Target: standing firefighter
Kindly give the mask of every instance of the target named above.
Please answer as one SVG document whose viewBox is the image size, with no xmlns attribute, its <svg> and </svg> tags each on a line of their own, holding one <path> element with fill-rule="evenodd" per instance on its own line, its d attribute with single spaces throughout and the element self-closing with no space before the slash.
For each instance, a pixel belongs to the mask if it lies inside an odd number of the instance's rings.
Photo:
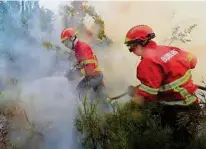
<svg viewBox="0 0 206 149">
<path fill-rule="evenodd" d="M 104 86 L 103 81 L 103 75 L 99 68 L 98 63 L 97 57 L 96 56 L 93 52 L 91 47 L 87 44 L 79 40 L 78 39 L 76 35 L 77 35 L 77 33 L 74 29 L 70 28 L 67 28 L 63 30 L 61 34 L 61 42 L 68 48 L 75 51 L 75 57 L 77 61 L 76 70 L 80 75 L 81 76 L 85 76 L 80 82 L 77 87 L 77 90 L 80 96 L 81 97 L 85 96 L 87 91 L 90 89 L 92 89 L 98 94 L 100 98 L 106 99 L 107 97 Z"/>
<path fill-rule="evenodd" d="M 129 86 L 129 94 L 132 98 L 132 102 L 137 102 L 143 104 L 150 102 L 158 102 L 162 107 L 161 118 L 163 126 L 168 125 L 174 129 L 173 138 L 177 141 L 181 143 L 188 143 L 194 138 L 196 131 L 198 120 L 199 110 L 200 110 L 198 102 L 199 102 L 198 98 L 194 95 L 198 87 L 193 83 L 191 73 L 191 69 L 195 68 L 197 61 L 196 57 L 187 52 L 180 49 L 176 47 L 164 46 L 157 45 L 152 39 L 155 38 L 155 34 L 151 28 L 145 25 L 137 25 L 129 30 L 127 34 L 126 33 L 125 43 L 128 47 L 130 52 L 132 52 L 136 55 L 141 57 L 141 61 L 137 68 L 137 77 L 141 83 L 138 87 Z M 187 117 L 184 125 L 178 123 L 178 120 L 182 118 L 178 116 L 183 112 L 183 117 Z M 197 113 L 193 114 L 190 113 Z"/>
</svg>

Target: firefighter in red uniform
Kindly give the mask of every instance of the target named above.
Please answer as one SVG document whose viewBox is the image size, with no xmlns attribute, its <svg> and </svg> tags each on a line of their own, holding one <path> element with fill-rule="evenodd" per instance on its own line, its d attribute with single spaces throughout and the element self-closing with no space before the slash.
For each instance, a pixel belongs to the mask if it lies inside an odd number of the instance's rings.
<svg viewBox="0 0 206 149">
<path fill-rule="evenodd" d="M 105 99 L 107 99 L 107 94 L 106 94 L 103 82 L 103 75 L 99 68 L 98 63 L 97 57 L 96 56 L 93 52 L 91 47 L 87 44 L 79 40 L 78 39 L 76 35 L 77 35 L 77 33 L 74 29 L 70 28 L 67 28 L 63 30 L 61 34 L 61 42 L 68 48 L 72 50 L 74 50 L 77 63 L 78 68 L 76 70 L 82 75 L 80 76 L 85 76 L 80 82 L 77 87 L 77 90 L 80 96 L 81 97 L 85 96 L 86 92 L 90 89 L 92 89 L 95 91 L 94 92 L 98 93 L 98 97 Z"/>
<path fill-rule="evenodd" d="M 196 132 L 196 127 L 198 123 L 198 119 L 200 108 L 198 103 L 199 101 L 195 94 L 198 87 L 193 83 L 191 73 L 191 69 L 195 68 L 197 62 L 197 58 L 189 53 L 178 48 L 177 47 L 163 46 L 158 45 L 152 40 L 155 36 L 155 34 L 151 28 L 146 25 L 137 25 L 130 29 L 126 34 L 125 43 L 128 47 L 130 52 L 133 52 L 136 56 L 141 56 L 141 60 L 137 68 L 137 74 L 136 78 L 140 80 L 141 84 L 135 87 L 130 85 L 128 89 L 133 102 L 144 104 L 151 102 L 158 102 L 162 107 L 161 117 L 163 125 L 168 125 L 175 129 L 173 134 L 175 140 L 183 143 L 190 142 L 193 138 Z M 183 126 L 178 125 L 178 115 L 182 112 L 186 113 L 184 114 L 189 116 L 188 122 Z M 191 111 L 196 111 L 196 115 L 191 116 Z M 193 123 L 193 129 L 190 127 Z M 190 130 L 187 130 L 189 126 Z"/>
</svg>

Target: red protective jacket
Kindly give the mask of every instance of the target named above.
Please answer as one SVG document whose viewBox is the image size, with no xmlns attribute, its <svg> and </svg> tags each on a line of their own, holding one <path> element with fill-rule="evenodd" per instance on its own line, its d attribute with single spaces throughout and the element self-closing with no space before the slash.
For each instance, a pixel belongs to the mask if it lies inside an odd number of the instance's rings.
<svg viewBox="0 0 206 149">
<path fill-rule="evenodd" d="M 156 42 L 150 42 L 145 49 L 145 52 L 140 63 L 137 68 L 137 78 L 141 81 L 141 85 L 137 88 L 136 93 L 144 97 L 146 102 L 155 100 L 156 99 L 165 104 L 170 105 L 188 105 L 195 102 L 198 102 L 198 100 L 194 93 L 197 89 L 197 85 L 194 84 L 191 77 L 191 69 L 195 68 L 197 62 L 197 58 L 189 53 L 180 49 L 176 47 L 162 46 L 156 45 Z"/>
<path fill-rule="evenodd" d="M 98 61 L 96 56 L 93 52 L 91 47 L 87 44 L 83 42 L 79 41 L 78 40 L 75 46 L 74 45 L 75 56 L 78 63 L 82 67 L 81 71 L 83 75 L 88 76 L 94 76 L 100 73 L 100 70 L 98 66 Z"/>
</svg>

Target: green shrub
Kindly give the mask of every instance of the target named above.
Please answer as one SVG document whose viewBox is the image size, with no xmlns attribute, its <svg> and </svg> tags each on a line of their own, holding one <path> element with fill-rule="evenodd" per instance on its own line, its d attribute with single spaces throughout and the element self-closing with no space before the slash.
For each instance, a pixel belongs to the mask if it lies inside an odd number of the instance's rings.
<svg viewBox="0 0 206 149">
<path fill-rule="evenodd" d="M 97 111 L 98 104 L 96 103 L 87 102 L 87 100 L 83 101 L 88 103 L 83 106 L 84 107 L 79 108 L 78 115 L 76 121 L 76 125 L 78 130 L 81 134 L 82 138 L 82 142 L 83 148 L 97 149 L 99 147 L 106 149 L 152 149 L 150 148 L 156 149 L 163 148 L 165 149 L 170 148 L 171 137 L 172 131 L 168 128 L 161 128 L 160 124 L 160 120 L 158 115 L 154 115 L 151 111 L 156 108 L 155 105 L 151 104 L 146 107 L 141 107 L 134 104 L 130 102 L 124 105 L 120 104 L 117 104 L 113 113 L 106 114 L 100 117 Z"/>
</svg>

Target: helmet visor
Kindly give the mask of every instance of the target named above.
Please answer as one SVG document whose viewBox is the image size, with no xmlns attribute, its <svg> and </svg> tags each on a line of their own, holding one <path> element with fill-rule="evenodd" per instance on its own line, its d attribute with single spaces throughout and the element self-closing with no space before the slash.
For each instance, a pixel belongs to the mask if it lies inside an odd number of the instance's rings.
<svg viewBox="0 0 206 149">
<path fill-rule="evenodd" d="M 133 41 L 126 44 L 126 45 L 131 53 L 132 52 L 133 52 L 135 48 L 139 45 L 140 45 L 140 42 L 136 41 Z"/>
<path fill-rule="evenodd" d="M 140 39 L 136 39 L 131 41 L 130 41 L 126 43 L 126 45 L 129 49 L 130 53 L 131 51 L 132 53 L 135 48 L 136 47 L 139 45 L 144 46 L 144 42 L 146 42 Z"/>
</svg>

